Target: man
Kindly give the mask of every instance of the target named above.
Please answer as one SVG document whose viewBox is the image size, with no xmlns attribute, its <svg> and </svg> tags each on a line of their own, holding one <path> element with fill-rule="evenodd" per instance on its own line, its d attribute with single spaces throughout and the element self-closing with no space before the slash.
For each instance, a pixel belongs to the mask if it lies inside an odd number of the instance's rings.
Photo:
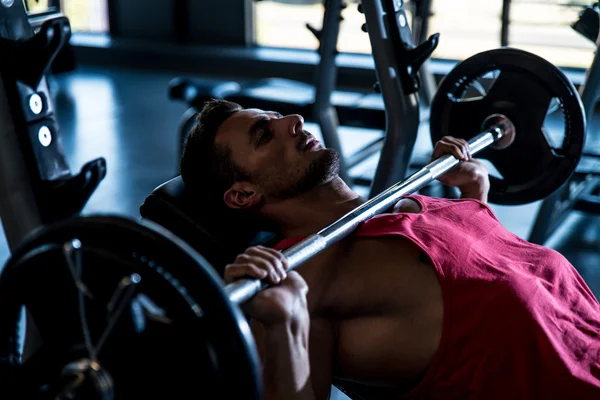
<svg viewBox="0 0 600 400">
<path fill-rule="evenodd" d="M 256 245 L 237 257 L 225 270 L 226 283 L 251 276 L 275 285 L 259 294 L 246 305 L 262 361 L 265 399 L 327 399 L 333 383 L 353 398 L 367 399 L 583 399 L 600 398 L 600 306 L 585 283 L 566 259 L 553 250 L 527 243 L 504 229 L 486 204 L 489 181 L 484 165 L 470 156 L 467 142 L 449 137 L 435 144 L 432 160 L 449 152 L 463 161 L 439 180 L 460 189 L 463 198 L 451 200 L 412 195 L 398 202 L 392 209 L 361 224 L 353 234 L 322 252 L 294 271 L 286 272 L 287 261 L 279 252 L 338 219 L 365 202 L 338 177 L 338 154 L 324 147 L 304 128 L 302 116 L 242 108 L 234 103 L 218 100 L 207 103 L 186 143 L 180 170 L 186 185 L 240 215 L 249 215 L 286 238 L 272 249 Z"/>
</svg>

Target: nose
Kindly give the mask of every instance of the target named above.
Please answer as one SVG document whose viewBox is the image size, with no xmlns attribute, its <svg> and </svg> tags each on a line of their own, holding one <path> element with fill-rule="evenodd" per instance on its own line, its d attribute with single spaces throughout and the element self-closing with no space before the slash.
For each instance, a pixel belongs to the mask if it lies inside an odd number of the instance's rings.
<svg viewBox="0 0 600 400">
<path fill-rule="evenodd" d="M 289 134 L 293 137 L 297 136 L 297 135 L 302 133 L 304 130 L 304 119 L 301 115 L 295 114 L 287 116 L 289 119 Z"/>
</svg>

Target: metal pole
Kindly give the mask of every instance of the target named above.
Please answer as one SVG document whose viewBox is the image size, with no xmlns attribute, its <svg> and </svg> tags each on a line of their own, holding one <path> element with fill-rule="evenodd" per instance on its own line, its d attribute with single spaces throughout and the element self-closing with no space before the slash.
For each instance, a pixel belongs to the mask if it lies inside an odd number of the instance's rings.
<svg viewBox="0 0 600 400">
<path fill-rule="evenodd" d="M 588 125 L 590 124 L 599 95 L 600 85 L 600 55 L 598 54 L 600 47 L 600 36 L 597 40 L 595 54 L 591 65 L 586 72 L 586 76 L 584 84 L 580 88 L 579 92 L 580 92 L 586 115 Z"/>
<path fill-rule="evenodd" d="M 366 19 L 376 69 L 376 73 L 381 89 L 386 111 L 386 130 L 384 142 L 379 161 L 371 186 L 369 197 L 373 197 L 405 177 L 407 172 L 418 131 L 420 118 L 418 93 L 405 95 L 399 75 L 399 69 L 404 67 L 398 65 L 394 44 L 388 35 L 389 30 L 387 26 L 386 17 L 383 7 L 382 0 L 363 0 L 362 4 Z M 402 23 L 398 30 L 404 34 L 409 33 L 404 39 L 411 40 L 410 33 L 405 14 L 403 12 Z M 401 1 L 400 7 L 404 6 Z"/>
<path fill-rule="evenodd" d="M 293 270 L 311 258 L 353 232 L 361 222 L 388 209 L 402 197 L 415 192 L 456 166 L 460 161 L 452 155 L 446 155 L 430 163 L 406 179 L 396 184 L 372 199 L 366 202 L 332 224 L 291 247 L 283 252 L 288 261 L 289 270 Z M 238 304 L 245 303 L 269 285 L 259 280 L 240 280 L 225 287 L 226 292 L 232 302 Z M 476 154 L 501 139 L 504 135 L 506 125 L 502 124 L 491 127 L 488 131 L 481 133 L 468 142 L 472 154 Z"/>
<path fill-rule="evenodd" d="M 429 19 L 431 15 L 431 0 L 417 0 L 415 8 L 415 15 L 413 18 L 414 23 L 413 29 L 414 35 L 414 41 L 418 44 L 422 43 L 427 40 L 429 29 Z M 426 107 L 430 107 L 438 85 L 432 72 L 430 66 L 430 60 L 426 60 L 420 68 L 419 74 L 421 81 L 421 86 L 420 93 L 421 99 Z"/>
<path fill-rule="evenodd" d="M 509 38 L 510 14 L 510 6 L 511 0 L 503 0 L 502 10 L 501 25 L 501 36 L 500 40 L 501 42 L 501 46 L 504 47 L 508 46 Z"/>
<path fill-rule="evenodd" d="M 336 108 L 331 104 L 331 97 L 337 83 L 337 68 L 336 64 L 337 48 L 337 43 L 340 27 L 342 4 L 342 0 L 326 0 L 325 9 L 322 28 L 319 35 L 319 52 L 320 60 L 315 69 L 315 99 L 312 107 L 314 119 L 320 127 L 325 146 L 334 149 L 340 153 L 340 176 L 346 183 L 351 184 L 346 161 L 343 156 L 338 130 L 339 122 Z"/>
</svg>

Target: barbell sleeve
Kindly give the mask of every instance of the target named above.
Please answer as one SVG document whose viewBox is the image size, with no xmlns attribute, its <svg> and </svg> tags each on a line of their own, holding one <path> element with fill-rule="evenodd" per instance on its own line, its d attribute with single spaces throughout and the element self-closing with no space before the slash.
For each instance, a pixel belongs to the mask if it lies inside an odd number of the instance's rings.
<svg viewBox="0 0 600 400">
<path fill-rule="evenodd" d="M 450 154 L 438 158 L 410 176 L 371 199 L 320 231 L 310 236 L 283 252 L 288 261 L 288 271 L 295 269 L 319 253 L 353 232 L 360 223 L 388 209 L 402 197 L 411 194 L 424 187 L 438 177 L 455 167 L 461 161 Z M 233 303 L 240 304 L 245 303 L 270 285 L 263 281 L 254 279 L 244 279 L 225 285 L 225 291 Z M 498 124 L 479 134 L 469 141 L 470 151 L 472 155 L 477 153 L 503 138 L 506 124 Z"/>
</svg>

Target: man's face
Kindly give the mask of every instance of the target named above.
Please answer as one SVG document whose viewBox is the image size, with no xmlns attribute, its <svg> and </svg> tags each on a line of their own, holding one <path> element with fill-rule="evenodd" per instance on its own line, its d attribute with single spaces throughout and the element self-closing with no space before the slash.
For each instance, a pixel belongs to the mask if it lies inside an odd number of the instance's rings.
<svg viewBox="0 0 600 400">
<path fill-rule="evenodd" d="M 262 197 L 264 201 L 285 199 L 297 196 L 334 178 L 339 173 L 339 156 L 336 151 L 326 148 L 308 132 L 304 130 L 304 119 L 298 115 L 283 116 L 279 113 L 254 109 L 244 109 L 229 117 L 220 127 L 216 137 L 216 143 L 230 149 L 234 163 L 243 169 L 250 177 L 249 189 Z"/>
</svg>

